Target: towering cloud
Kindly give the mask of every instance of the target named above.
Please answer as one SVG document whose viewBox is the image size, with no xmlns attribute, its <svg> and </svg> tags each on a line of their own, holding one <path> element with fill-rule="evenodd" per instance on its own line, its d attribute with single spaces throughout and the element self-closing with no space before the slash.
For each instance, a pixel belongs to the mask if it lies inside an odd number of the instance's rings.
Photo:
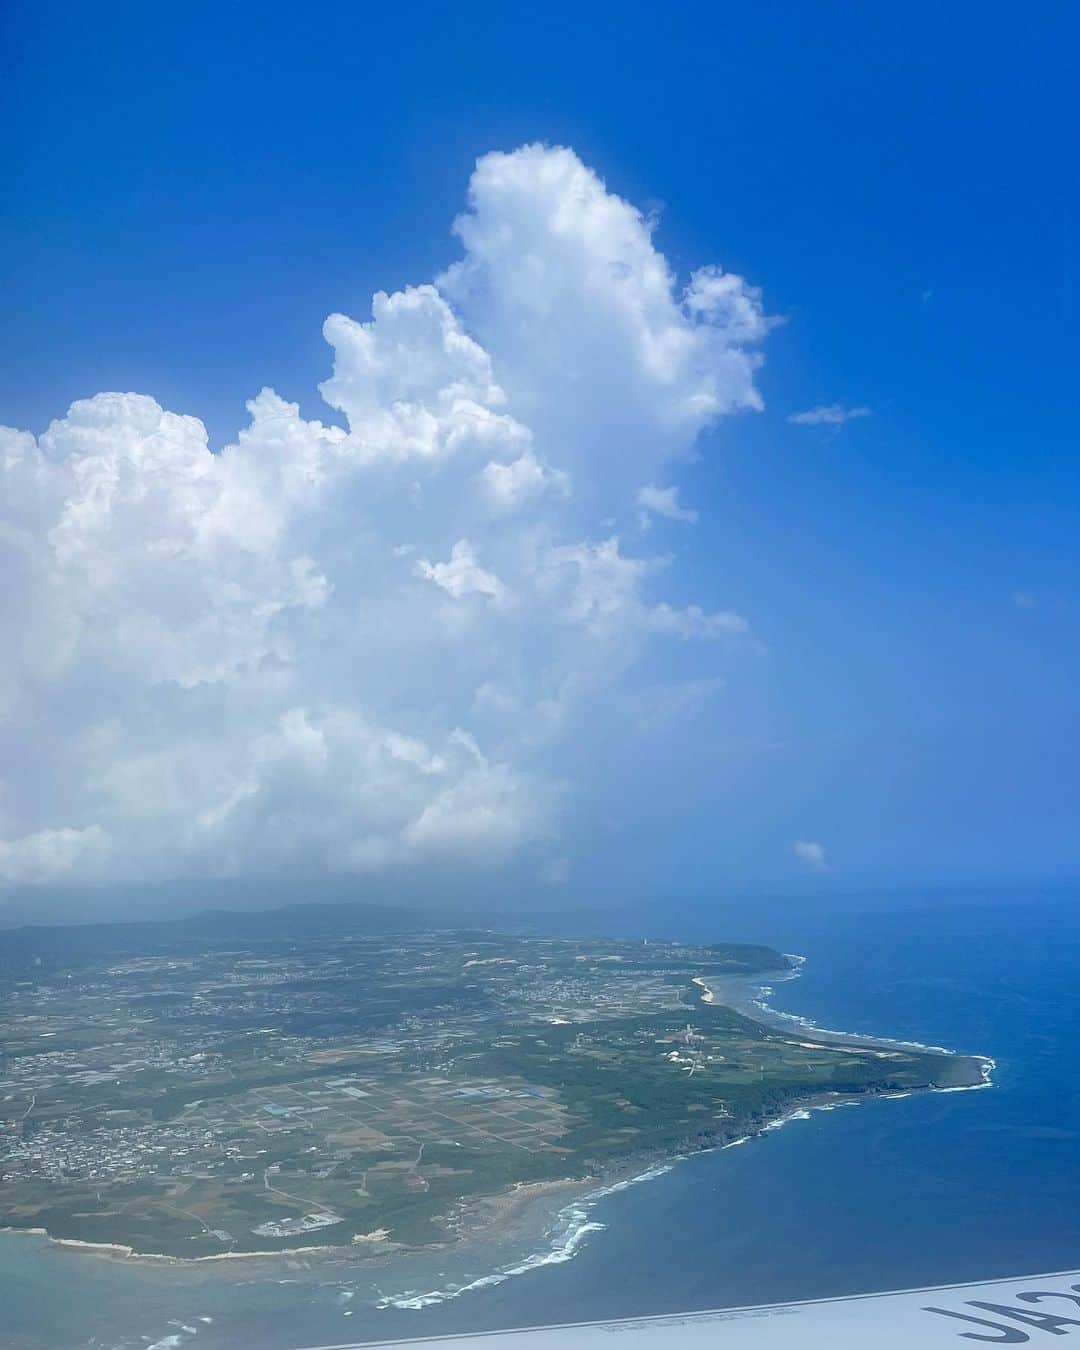
<svg viewBox="0 0 1080 1350">
<path fill-rule="evenodd" d="M 692 519 L 673 490 L 652 488 L 720 414 L 757 405 L 755 346 L 767 330 L 757 293 L 739 278 L 705 267 L 680 290 L 652 240 L 651 224 L 565 149 L 531 146 L 479 160 L 457 230 L 465 255 L 432 284 L 376 296 L 367 323 L 333 314 L 323 327 L 334 365 L 320 392 L 348 429 L 301 418 L 298 407 L 266 388 L 249 402 L 250 421 L 232 443 L 214 451 L 199 420 L 165 410 L 147 395 L 105 393 L 76 403 L 40 437 L 0 430 L 0 640 L 0 882 L 496 866 L 516 857 L 542 871 L 564 870 L 557 838 L 569 792 L 558 746 L 588 723 L 590 704 L 626 684 L 645 643 L 737 635 L 739 616 L 669 605 L 657 594 L 663 559 L 630 555 L 600 519 L 636 519 L 640 504 L 674 519 Z"/>
</svg>

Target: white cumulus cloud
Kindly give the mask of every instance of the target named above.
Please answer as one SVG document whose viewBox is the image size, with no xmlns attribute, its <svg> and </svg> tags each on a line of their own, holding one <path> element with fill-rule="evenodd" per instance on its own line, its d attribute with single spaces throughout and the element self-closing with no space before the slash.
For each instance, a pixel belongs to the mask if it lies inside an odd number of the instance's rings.
<svg viewBox="0 0 1080 1350">
<path fill-rule="evenodd" d="M 653 246 L 653 222 L 614 193 L 570 149 L 531 145 L 508 154 L 488 154 L 478 164 L 469 188 L 468 207 L 454 225 L 466 255 L 439 278 L 439 288 L 492 356 L 495 375 L 513 407 L 560 466 L 569 469 L 576 490 L 610 506 L 689 449 L 700 431 L 725 413 L 762 406 L 753 378 L 760 360 L 755 348 L 770 328 L 757 291 L 741 278 L 714 267 L 699 269 L 681 289 L 664 255 Z"/>
<path fill-rule="evenodd" d="M 635 555 L 592 531 L 690 450 L 699 432 L 724 413 L 761 406 L 753 380 L 767 323 L 755 288 L 716 268 L 702 268 L 681 286 L 654 243 L 652 222 L 613 193 L 568 149 L 530 146 L 479 160 L 456 231 L 465 252 L 433 283 L 375 295 L 370 319 L 331 315 L 324 327 L 333 367 L 320 392 L 345 425 L 303 419 L 298 405 L 265 388 L 248 403 L 249 421 L 226 446 L 210 447 L 202 422 L 137 393 L 103 393 L 77 401 L 40 436 L 0 428 L 0 640 L 0 883 L 496 867 L 515 859 L 539 877 L 566 866 L 558 828 L 572 786 L 560 768 L 559 743 L 588 734 L 590 702 L 632 685 L 635 663 L 651 643 L 737 637 L 746 623 L 730 612 L 672 604 L 658 593 L 666 559 Z M 673 489 L 648 488 L 642 510 L 689 521 Z"/>
<path fill-rule="evenodd" d="M 498 600 L 506 594 L 506 588 L 497 576 L 481 567 L 476 560 L 471 544 L 466 538 L 454 543 L 449 561 L 433 564 L 424 559 L 417 563 L 418 572 L 456 598 L 472 594 L 479 594 Z"/>
<path fill-rule="evenodd" d="M 794 853 L 798 860 L 813 871 L 823 872 L 828 870 L 828 865 L 825 848 L 820 842 L 799 840 L 795 842 L 793 846 Z"/>
<path fill-rule="evenodd" d="M 639 488 L 636 501 L 641 509 L 640 520 L 643 529 L 648 528 L 651 516 L 659 516 L 669 520 L 690 524 L 696 524 L 699 518 L 697 511 L 683 506 L 678 499 L 678 489 L 674 485 L 663 488 L 650 483 Z"/>
</svg>

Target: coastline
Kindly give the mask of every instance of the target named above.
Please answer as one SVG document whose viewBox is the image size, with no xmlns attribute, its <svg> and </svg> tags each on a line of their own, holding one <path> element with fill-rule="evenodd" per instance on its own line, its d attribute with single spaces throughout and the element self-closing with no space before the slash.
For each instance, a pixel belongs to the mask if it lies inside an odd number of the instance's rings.
<svg viewBox="0 0 1080 1350">
<path fill-rule="evenodd" d="M 133 1264 L 191 1267 L 231 1261 L 257 1260 L 289 1258 L 324 1253 L 344 1254 L 353 1250 L 352 1246 L 311 1246 L 265 1251 L 215 1253 L 197 1257 L 180 1257 L 162 1253 L 140 1252 L 127 1244 L 90 1242 L 80 1239 L 57 1237 L 40 1227 L 19 1227 L 0 1224 L 0 1233 L 23 1235 L 44 1238 L 49 1247 L 91 1255 L 104 1259 Z M 394 1244 L 386 1244 L 384 1251 L 392 1250 Z"/>
<path fill-rule="evenodd" d="M 799 977 L 806 958 L 784 953 L 792 967 L 755 976 L 692 977 L 692 983 L 702 990 L 701 1002 L 728 1007 L 763 1024 L 790 1030 L 799 1027 L 823 1042 L 837 1042 L 895 1050 L 917 1050 L 969 1060 L 980 1066 L 981 1082 L 856 1094 L 817 1094 L 803 1100 L 737 1138 L 710 1147 L 650 1156 L 647 1152 L 609 1168 L 599 1175 L 515 1184 L 499 1192 L 463 1198 L 448 1216 L 448 1242 L 421 1246 L 391 1242 L 380 1234 L 361 1235 L 348 1244 L 326 1244 L 275 1250 L 216 1253 L 198 1257 L 140 1252 L 125 1244 L 89 1242 L 50 1235 L 45 1229 L 0 1226 L 0 1231 L 44 1237 L 49 1248 L 135 1265 L 211 1270 L 228 1262 L 271 1262 L 279 1272 L 293 1262 L 303 1268 L 343 1263 L 365 1267 L 381 1264 L 396 1254 L 414 1256 L 450 1249 L 466 1250 L 480 1237 L 512 1238 L 528 1231 L 530 1212 L 540 1203 L 565 1194 L 568 1202 L 536 1232 L 536 1241 L 545 1240 L 547 1247 L 465 1285 L 428 1293 L 411 1292 L 385 1300 L 385 1306 L 416 1308 L 458 1296 L 473 1288 L 495 1284 L 539 1266 L 568 1260 L 587 1235 L 606 1227 L 590 1218 L 593 1207 L 606 1196 L 663 1175 L 690 1156 L 737 1147 L 797 1120 L 809 1120 L 812 1113 L 856 1105 L 869 1099 L 902 1099 L 917 1093 L 970 1091 L 991 1085 L 995 1061 L 988 1056 L 962 1053 L 942 1047 L 821 1028 L 810 1019 L 774 1009 L 767 1001 L 775 984 Z"/>
<path fill-rule="evenodd" d="M 393 1295 L 384 1295 L 375 1302 L 375 1307 L 414 1311 L 453 1300 L 465 1294 L 496 1286 L 512 1278 L 549 1265 L 560 1264 L 571 1259 L 589 1234 L 603 1230 L 608 1226 L 591 1218 L 594 1206 L 606 1197 L 665 1174 L 692 1154 L 666 1156 L 642 1171 L 638 1165 L 612 1172 L 605 1183 L 580 1195 L 581 1182 L 562 1183 L 573 1187 L 579 1194 L 558 1210 L 533 1240 L 534 1249 L 526 1256 L 500 1265 L 483 1275 L 458 1283 L 450 1282 L 441 1288 L 424 1290 L 408 1289 Z M 523 1210 L 520 1217 L 524 1226 L 530 1216 Z"/>
<path fill-rule="evenodd" d="M 800 977 L 806 958 L 795 953 L 782 953 L 793 964 L 786 970 L 756 976 L 694 977 L 692 982 L 703 990 L 700 1001 L 725 1006 L 762 1023 L 783 1030 L 802 1029 L 821 1041 L 876 1047 L 889 1050 L 918 1051 L 969 1060 L 979 1064 L 982 1081 L 966 1085 L 924 1088 L 917 1091 L 934 1092 L 969 1091 L 992 1085 L 992 1075 L 998 1064 L 993 1057 L 976 1052 L 965 1052 L 942 1046 L 822 1027 L 809 1017 L 773 1008 L 768 1000 L 776 984 L 785 983 Z"/>
<path fill-rule="evenodd" d="M 525 1218 L 529 1209 L 536 1201 L 565 1195 L 569 1202 L 579 1195 L 583 1185 L 595 1184 L 597 1178 L 566 1178 L 535 1182 L 519 1182 L 502 1191 L 491 1194 L 464 1198 L 449 1218 L 448 1225 L 457 1243 L 466 1243 L 481 1235 L 490 1233 L 492 1229 L 510 1231 Z"/>
</svg>

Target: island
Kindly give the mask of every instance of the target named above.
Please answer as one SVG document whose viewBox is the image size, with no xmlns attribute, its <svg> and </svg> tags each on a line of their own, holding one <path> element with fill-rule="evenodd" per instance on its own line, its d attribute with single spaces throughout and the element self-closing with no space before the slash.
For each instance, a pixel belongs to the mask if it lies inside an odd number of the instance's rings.
<svg viewBox="0 0 1080 1350">
<path fill-rule="evenodd" d="M 461 1241 L 496 1199 L 643 1171 L 659 1160 L 730 1145 L 799 1110 L 877 1095 L 977 1086 L 987 1079 L 986 1060 L 917 1046 L 841 1037 L 755 1016 L 727 991 L 793 972 L 793 959 L 764 946 L 556 937 L 491 929 L 377 926 L 338 918 L 333 923 L 172 925 L 100 926 L 61 943 L 42 930 L 0 936 L 0 1227 L 43 1230 L 56 1240 L 104 1246 L 125 1254 L 194 1259 L 326 1247 L 382 1252 Z"/>
</svg>

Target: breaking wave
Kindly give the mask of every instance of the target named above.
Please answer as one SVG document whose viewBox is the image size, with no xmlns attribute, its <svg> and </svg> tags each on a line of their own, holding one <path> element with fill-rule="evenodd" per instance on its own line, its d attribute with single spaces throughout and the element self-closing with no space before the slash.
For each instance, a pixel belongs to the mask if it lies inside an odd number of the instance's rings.
<svg viewBox="0 0 1080 1350">
<path fill-rule="evenodd" d="M 427 1291 L 408 1290 L 376 1299 L 375 1306 L 381 1308 L 420 1309 L 449 1301 L 467 1293 L 498 1285 L 509 1279 L 549 1265 L 559 1264 L 572 1258 L 590 1234 L 604 1230 L 607 1225 L 591 1218 L 592 1210 L 600 1200 L 640 1183 L 652 1180 L 670 1171 L 679 1159 L 672 1159 L 652 1166 L 642 1173 L 594 1190 L 560 1209 L 541 1249 L 518 1261 L 501 1266 L 488 1274 L 463 1283 L 448 1283 L 444 1288 Z"/>
<path fill-rule="evenodd" d="M 823 1027 L 811 1018 L 775 1008 L 769 1001 L 773 994 L 775 984 L 799 978 L 807 957 L 785 952 L 786 959 L 793 963 L 790 971 L 778 975 L 772 975 L 770 984 L 755 984 L 756 994 L 748 1002 L 761 1016 L 764 1021 L 798 1028 L 832 1040 L 875 1044 L 890 1048 L 925 1051 L 951 1056 L 961 1053 L 949 1048 L 910 1040 L 903 1040 L 850 1032 Z M 992 1085 L 991 1076 L 997 1065 L 992 1057 L 975 1053 L 964 1056 L 980 1062 L 983 1082 L 967 1086 L 932 1089 L 939 1092 L 968 1091 Z M 710 994 L 715 995 L 704 982 L 697 981 Z M 890 1094 L 897 1096 L 908 1094 Z"/>
</svg>

